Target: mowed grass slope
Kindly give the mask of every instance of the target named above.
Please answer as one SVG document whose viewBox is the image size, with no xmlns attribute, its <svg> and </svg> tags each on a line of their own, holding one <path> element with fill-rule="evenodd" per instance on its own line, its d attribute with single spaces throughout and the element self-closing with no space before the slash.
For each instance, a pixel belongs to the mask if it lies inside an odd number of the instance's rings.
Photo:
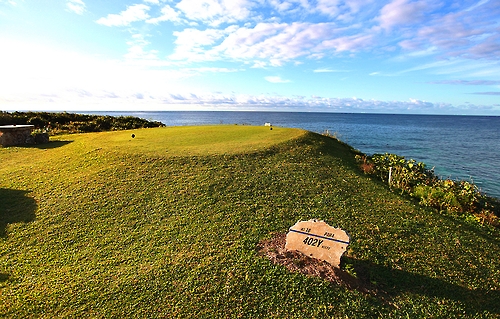
<svg viewBox="0 0 500 319">
<path fill-rule="evenodd" d="M 0 148 L 0 315 L 5 317 L 216 318 L 498 318 L 500 314 L 500 235 L 498 230 L 478 224 L 475 220 L 436 212 L 420 207 L 360 173 L 355 164 L 353 150 L 332 138 L 294 129 L 241 126 L 210 126 L 166 128 L 59 136 L 45 146 Z M 321 279 L 292 273 L 257 255 L 256 246 L 259 241 L 286 230 L 297 221 L 313 218 L 323 219 L 348 231 L 353 241 L 341 266 L 349 273 L 375 285 L 383 292 L 368 294 L 333 285 Z"/>
</svg>

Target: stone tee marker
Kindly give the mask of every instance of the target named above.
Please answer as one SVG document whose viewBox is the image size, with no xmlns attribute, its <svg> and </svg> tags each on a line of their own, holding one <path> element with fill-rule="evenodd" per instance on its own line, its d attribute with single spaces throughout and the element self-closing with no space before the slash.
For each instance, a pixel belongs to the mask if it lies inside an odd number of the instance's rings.
<svg viewBox="0 0 500 319">
<path fill-rule="evenodd" d="M 341 229 L 330 226 L 323 221 L 313 220 L 307 221 L 299 221 L 289 229 L 286 239 L 285 250 L 296 250 L 308 256 L 325 261 L 338 268 L 340 264 L 340 259 L 349 244 L 350 239 L 347 233 Z"/>
</svg>

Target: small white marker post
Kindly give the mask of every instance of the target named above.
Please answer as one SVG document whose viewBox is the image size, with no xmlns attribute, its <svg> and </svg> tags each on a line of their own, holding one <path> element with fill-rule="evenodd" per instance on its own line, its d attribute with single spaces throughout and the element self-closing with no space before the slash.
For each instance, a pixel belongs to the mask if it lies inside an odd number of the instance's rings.
<svg viewBox="0 0 500 319">
<path fill-rule="evenodd" d="M 350 242 L 350 237 L 344 230 L 330 226 L 323 221 L 313 220 L 307 221 L 299 221 L 289 229 L 286 239 L 285 250 L 296 250 L 310 257 L 325 261 L 338 268 L 340 265 L 340 259 Z"/>
<path fill-rule="evenodd" d="M 391 186 L 392 174 L 392 167 L 389 168 L 389 172 L 388 183 L 389 187 Z"/>
</svg>

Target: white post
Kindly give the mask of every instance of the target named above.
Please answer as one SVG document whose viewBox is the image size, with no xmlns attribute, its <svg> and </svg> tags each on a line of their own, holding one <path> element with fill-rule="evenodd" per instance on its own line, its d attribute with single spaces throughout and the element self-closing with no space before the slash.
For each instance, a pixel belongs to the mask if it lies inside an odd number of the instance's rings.
<svg viewBox="0 0 500 319">
<path fill-rule="evenodd" d="M 391 185 L 392 173 L 392 167 L 390 167 L 389 170 L 389 175 L 388 182 L 389 186 Z"/>
</svg>

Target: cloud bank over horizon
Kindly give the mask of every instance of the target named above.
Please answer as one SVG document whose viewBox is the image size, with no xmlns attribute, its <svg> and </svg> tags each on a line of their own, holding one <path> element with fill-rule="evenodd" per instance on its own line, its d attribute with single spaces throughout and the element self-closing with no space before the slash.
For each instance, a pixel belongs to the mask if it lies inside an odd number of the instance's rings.
<svg viewBox="0 0 500 319">
<path fill-rule="evenodd" d="M 481 114 L 500 115 L 500 25 L 497 18 L 500 14 L 500 5 L 494 0 L 451 2 L 447 1 L 415 0 L 374 1 L 370 0 L 335 1 L 325 0 L 162 0 L 124 1 L 107 4 L 93 0 L 67 0 L 60 4 L 43 5 L 33 0 L 0 0 L 0 42 L 5 49 L 0 52 L 0 101 L 3 109 L 133 110 L 207 109 L 362 112 L 465 114 Z"/>
</svg>

